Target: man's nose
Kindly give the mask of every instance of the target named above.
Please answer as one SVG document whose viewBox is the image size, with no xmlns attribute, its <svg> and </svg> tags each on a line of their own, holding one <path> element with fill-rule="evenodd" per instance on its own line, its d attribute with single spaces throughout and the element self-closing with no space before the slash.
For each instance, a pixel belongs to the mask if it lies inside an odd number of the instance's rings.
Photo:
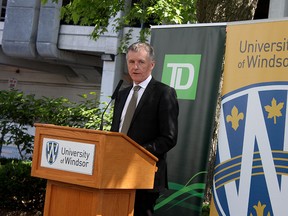
<svg viewBox="0 0 288 216">
<path fill-rule="evenodd" d="M 139 63 L 136 62 L 134 65 L 134 68 L 139 68 Z"/>
</svg>

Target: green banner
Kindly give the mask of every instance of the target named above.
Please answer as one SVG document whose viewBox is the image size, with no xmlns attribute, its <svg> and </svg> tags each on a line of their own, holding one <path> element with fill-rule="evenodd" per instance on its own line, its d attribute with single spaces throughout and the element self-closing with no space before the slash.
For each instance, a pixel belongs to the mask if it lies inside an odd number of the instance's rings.
<svg viewBox="0 0 288 216">
<path fill-rule="evenodd" d="M 153 76 L 157 79 L 175 88 L 178 96 L 180 110 L 179 117 L 179 129 L 177 146 L 168 153 L 168 165 L 169 191 L 162 196 L 156 206 L 156 211 L 155 215 L 161 216 L 190 215 L 200 215 L 206 184 L 207 164 L 209 157 L 209 149 L 212 138 L 214 126 L 213 126 L 217 102 L 218 92 L 220 82 L 225 40 L 226 26 L 221 24 L 217 25 L 183 25 L 152 27 L 151 43 L 155 49 L 156 55 L 156 65 L 154 69 Z"/>
</svg>

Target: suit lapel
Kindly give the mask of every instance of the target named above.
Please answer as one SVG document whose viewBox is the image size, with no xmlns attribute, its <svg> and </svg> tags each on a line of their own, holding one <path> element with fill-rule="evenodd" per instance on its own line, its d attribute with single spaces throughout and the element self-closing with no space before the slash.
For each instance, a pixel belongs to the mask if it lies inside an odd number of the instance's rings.
<svg viewBox="0 0 288 216">
<path fill-rule="evenodd" d="M 133 86 L 131 86 L 123 90 L 123 95 L 120 101 L 119 100 L 119 105 L 120 109 L 118 110 L 121 110 L 121 114 L 124 107 L 126 101 L 130 91 L 131 90 Z"/>
<path fill-rule="evenodd" d="M 147 98 L 151 97 L 153 95 L 150 93 L 154 92 L 151 90 L 153 90 L 155 82 L 156 81 L 152 78 L 148 85 L 147 86 L 137 106 L 133 117 L 132 122 L 133 122 L 135 118 L 138 114 L 145 103 L 146 100 L 147 102 Z"/>
</svg>

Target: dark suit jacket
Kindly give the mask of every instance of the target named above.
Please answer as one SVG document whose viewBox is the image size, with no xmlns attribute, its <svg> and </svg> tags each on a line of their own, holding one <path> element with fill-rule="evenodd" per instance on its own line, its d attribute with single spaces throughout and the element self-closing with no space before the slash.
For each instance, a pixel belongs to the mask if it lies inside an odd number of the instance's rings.
<svg viewBox="0 0 288 216">
<path fill-rule="evenodd" d="M 167 173 L 166 154 L 169 150 L 175 146 L 177 141 L 178 127 L 178 116 L 179 110 L 177 98 L 175 90 L 169 86 L 162 83 L 152 78 L 144 92 L 138 104 L 129 129 L 127 135 L 139 144 L 156 156 L 159 160 L 157 163 L 158 170 L 155 176 L 154 186 L 154 190 L 159 191 L 159 192 L 168 187 Z M 131 86 L 120 91 L 115 101 L 111 131 L 119 132 L 119 127 L 121 115 L 124 105 L 132 86 Z"/>
</svg>

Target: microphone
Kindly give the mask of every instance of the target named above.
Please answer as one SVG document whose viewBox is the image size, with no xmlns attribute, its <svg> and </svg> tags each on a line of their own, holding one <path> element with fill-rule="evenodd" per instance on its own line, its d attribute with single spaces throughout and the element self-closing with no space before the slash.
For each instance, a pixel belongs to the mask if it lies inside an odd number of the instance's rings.
<svg viewBox="0 0 288 216">
<path fill-rule="evenodd" d="M 118 84 L 113 93 L 111 97 L 111 100 L 113 100 L 117 98 L 119 90 L 123 82 L 122 78 L 118 83 Z"/>
<path fill-rule="evenodd" d="M 117 98 L 118 94 L 118 93 L 123 82 L 122 78 L 118 83 L 111 97 L 111 99 L 108 104 L 105 108 L 103 112 L 102 112 L 100 124 L 100 130 L 103 130 L 104 117 L 104 113 L 105 114 L 107 109 L 110 105 L 113 100 Z"/>
</svg>

